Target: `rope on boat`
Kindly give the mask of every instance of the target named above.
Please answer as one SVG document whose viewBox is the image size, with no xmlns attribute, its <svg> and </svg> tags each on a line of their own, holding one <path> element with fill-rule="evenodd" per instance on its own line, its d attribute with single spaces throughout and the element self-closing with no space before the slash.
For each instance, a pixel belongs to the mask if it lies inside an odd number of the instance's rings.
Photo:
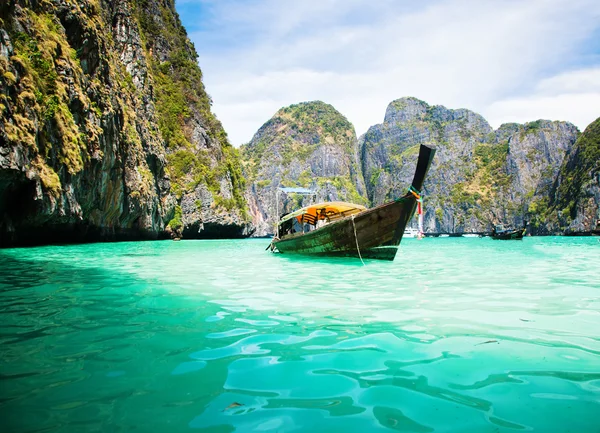
<svg viewBox="0 0 600 433">
<path fill-rule="evenodd" d="M 363 265 L 364 267 L 365 265 L 365 264 L 362 258 L 358 242 L 356 229 L 354 219 L 354 213 L 351 217 L 353 225 L 355 239 L 358 253 L 360 259 Z"/>
<path fill-rule="evenodd" d="M 421 193 L 415 188 L 411 185 L 409 188 L 409 193 L 410 193 L 418 200 L 416 201 L 422 202 L 422 200 Z"/>
<path fill-rule="evenodd" d="M 419 239 L 421 239 L 424 234 L 422 225 L 423 225 L 422 219 L 423 217 L 423 198 L 420 192 L 415 188 L 411 185 L 409 188 L 409 193 L 413 195 L 415 198 L 417 202 L 417 214 L 419 218 Z"/>
</svg>

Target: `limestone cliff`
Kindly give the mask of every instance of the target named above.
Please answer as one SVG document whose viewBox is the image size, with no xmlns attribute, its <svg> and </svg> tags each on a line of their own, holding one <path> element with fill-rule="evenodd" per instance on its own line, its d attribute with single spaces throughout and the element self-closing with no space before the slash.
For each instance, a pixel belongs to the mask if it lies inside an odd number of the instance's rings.
<svg viewBox="0 0 600 433">
<path fill-rule="evenodd" d="M 551 222 L 555 223 L 559 229 L 565 229 L 566 234 L 586 234 L 597 228 L 597 223 L 600 218 L 600 117 L 588 126 L 576 142 L 563 164 L 552 190 L 550 205 L 544 216 Z"/>
<path fill-rule="evenodd" d="M 356 134 L 353 125 L 331 105 L 318 101 L 297 104 L 281 109 L 267 122 L 263 125 L 248 144 L 242 147 L 242 156 L 245 164 L 244 169 L 248 179 L 248 189 L 247 193 L 252 219 L 256 229 L 255 234 L 260 236 L 272 233 L 277 213 L 277 187 L 305 187 L 317 191 L 317 200 L 340 200 L 367 204 L 366 193 L 358 159 Z M 307 203 L 306 198 L 295 194 L 280 194 L 279 209 L 280 214 L 290 211 Z"/>
<path fill-rule="evenodd" d="M 578 132 L 576 127 L 566 122 L 535 121 L 524 125 L 511 124 L 503 125 L 495 132 L 481 115 L 465 109 L 451 110 L 441 106 L 432 106 L 415 98 L 403 98 L 392 102 L 388 107 L 383 123 L 372 127 L 360 139 L 360 150 L 363 172 L 369 197 L 374 205 L 399 196 L 405 192 L 412 178 L 419 143 L 435 145 L 438 150 L 425 186 L 425 229 L 429 232 L 479 232 L 489 230 L 494 223 L 521 225 L 524 219 L 534 219 L 534 230 L 546 230 L 538 226 L 546 224 L 538 216 L 539 203 L 549 197 L 551 186 L 567 153 L 577 138 Z"/>
<path fill-rule="evenodd" d="M 237 153 L 230 145 L 220 123 L 210 111 L 210 100 L 202 84 L 202 74 L 196 62 L 197 55 L 178 18 L 172 0 L 82 0 L 47 0 L 36 2 L 13 0 L 0 4 L 0 246 L 55 242 L 156 238 L 174 234 L 195 237 L 241 236 L 247 233 L 248 225 L 245 220 L 244 183 Z"/>
<path fill-rule="evenodd" d="M 543 208 L 551 196 L 552 187 L 567 154 L 572 148 L 579 135 L 579 130 L 569 122 L 539 120 L 522 125 L 512 124 L 502 125 L 496 132 L 496 142 L 507 149 L 506 161 L 502 171 L 509 183 L 496 198 L 493 208 L 497 220 L 505 221 L 515 226 L 521 226 L 525 218 L 529 223 L 529 231 L 534 234 L 543 234 L 558 233 L 543 213 Z"/>
</svg>

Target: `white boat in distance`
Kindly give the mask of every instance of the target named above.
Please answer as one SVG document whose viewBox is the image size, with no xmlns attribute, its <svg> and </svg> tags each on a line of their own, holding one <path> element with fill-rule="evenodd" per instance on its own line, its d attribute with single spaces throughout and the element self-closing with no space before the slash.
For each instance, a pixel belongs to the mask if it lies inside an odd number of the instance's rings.
<svg viewBox="0 0 600 433">
<path fill-rule="evenodd" d="M 403 236 L 405 238 L 416 238 L 418 235 L 419 234 L 419 230 L 415 228 L 410 227 L 406 227 Z"/>
</svg>

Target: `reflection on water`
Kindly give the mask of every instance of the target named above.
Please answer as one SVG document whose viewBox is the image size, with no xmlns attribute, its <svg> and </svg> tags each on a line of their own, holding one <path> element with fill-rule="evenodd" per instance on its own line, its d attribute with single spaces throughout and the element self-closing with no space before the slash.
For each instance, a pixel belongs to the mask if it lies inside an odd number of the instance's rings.
<svg viewBox="0 0 600 433">
<path fill-rule="evenodd" d="M 289 257 L 264 252 L 265 240 L 124 243 L 0 250 L 0 418 L 8 431 L 130 431 L 284 432 L 301 431 L 506 432 L 518 430 L 542 432 L 600 432 L 600 248 L 592 238 L 528 238 L 521 242 L 495 242 L 488 239 L 445 239 L 405 240 L 394 263 L 367 261 L 364 268 L 359 260 Z"/>
</svg>

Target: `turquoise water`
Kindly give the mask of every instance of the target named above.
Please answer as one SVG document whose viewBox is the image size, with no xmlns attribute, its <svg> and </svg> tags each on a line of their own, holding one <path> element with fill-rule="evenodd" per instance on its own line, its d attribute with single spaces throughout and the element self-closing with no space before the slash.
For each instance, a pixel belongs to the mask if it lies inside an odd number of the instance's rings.
<svg viewBox="0 0 600 433">
<path fill-rule="evenodd" d="M 600 244 L 596 238 L 528 238 L 522 241 L 447 238 L 404 241 L 395 262 L 324 259 L 293 258 L 264 252 L 269 240 L 152 242 L 83 245 L 0 250 L 0 431 L 21 432 L 133 431 L 138 432 L 355 432 L 378 431 L 427 432 L 600 432 Z"/>
</svg>

